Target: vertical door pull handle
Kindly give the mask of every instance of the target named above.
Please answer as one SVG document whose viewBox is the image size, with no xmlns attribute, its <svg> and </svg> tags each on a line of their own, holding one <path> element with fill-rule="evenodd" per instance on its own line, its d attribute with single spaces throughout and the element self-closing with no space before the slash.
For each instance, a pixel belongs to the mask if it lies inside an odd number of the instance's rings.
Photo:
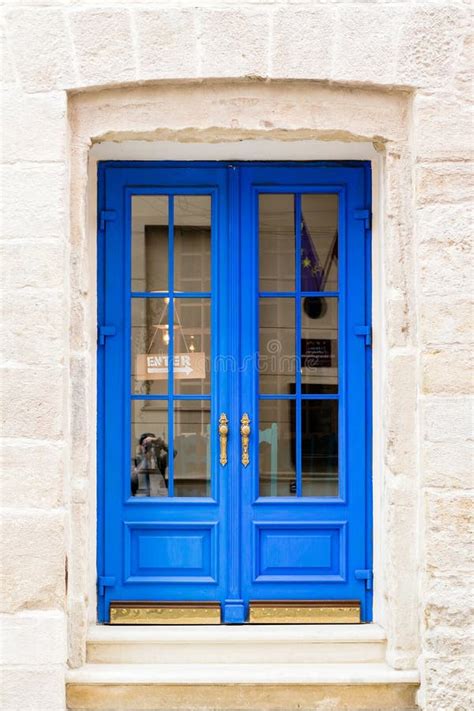
<svg viewBox="0 0 474 711">
<path fill-rule="evenodd" d="M 248 414 L 244 413 L 241 419 L 241 425 L 240 429 L 241 439 L 241 461 L 244 467 L 248 466 L 250 460 L 249 457 L 249 436 L 251 431 L 250 426 L 250 420 Z"/>
<path fill-rule="evenodd" d="M 225 413 L 221 413 L 219 420 L 219 427 L 218 427 L 220 447 L 220 464 L 224 467 L 227 463 L 227 452 L 228 426 L 228 419 Z"/>
</svg>

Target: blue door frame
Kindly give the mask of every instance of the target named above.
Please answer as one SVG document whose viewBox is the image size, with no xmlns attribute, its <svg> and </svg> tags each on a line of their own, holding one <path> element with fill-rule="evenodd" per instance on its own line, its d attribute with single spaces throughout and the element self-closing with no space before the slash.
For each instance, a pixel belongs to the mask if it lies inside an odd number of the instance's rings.
<svg viewBox="0 0 474 711">
<path fill-rule="evenodd" d="M 111 601 L 212 601 L 221 603 L 223 623 L 243 623 L 247 619 L 250 600 L 359 600 L 363 622 L 372 619 L 371 370 L 371 300 L 370 163 L 352 162 L 221 163 L 217 162 L 104 162 L 99 164 L 98 199 L 98 611 L 99 621 L 108 622 Z M 267 193 L 294 194 L 296 256 L 301 253 L 301 194 L 338 194 L 339 280 L 337 292 L 311 292 L 311 296 L 337 298 L 339 331 L 338 363 L 340 385 L 336 394 L 304 394 L 301 381 L 301 352 L 296 352 L 295 391 L 286 395 L 261 395 L 258 387 L 259 298 L 292 298 L 297 305 L 295 319 L 297 349 L 301 349 L 301 300 L 305 297 L 298 268 L 294 293 L 258 292 L 258 196 Z M 211 298 L 211 388 L 208 395 L 180 396 L 173 393 L 173 367 L 171 358 L 167 396 L 131 394 L 131 303 L 134 298 L 152 298 L 152 293 L 131 292 L 131 200 L 134 195 L 169 195 L 169 277 L 168 290 L 171 324 L 176 298 Z M 135 499 L 130 492 L 130 402 L 148 398 L 162 400 L 168 409 L 168 435 L 172 452 L 174 404 L 181 398 L 209 400 L 211 481 L 209 496 L 198 498 L 173 497 L 173 456 L 168 461 L 169 497 Z M 176 294 L 173 282 L 173 195 L 211 195 L 211 292 Z M 339 488 L 337 497 L 302 496 L 301 429 L 302 400 L 336 400 L 339 420 Z M 258 421 L 262 400 L 287 399 L 294 409 L 296 421 L 295 490 L 291 496 L 259 496 Z M 218 418 L 223 411 L 229 419 L 228 464 L 219 463 Z M 245 411 L 250 417 L 249 466 L 241 465 L 240 419 Z M 168 351 L 173 354 L 173 327 Z"/>
</svg>

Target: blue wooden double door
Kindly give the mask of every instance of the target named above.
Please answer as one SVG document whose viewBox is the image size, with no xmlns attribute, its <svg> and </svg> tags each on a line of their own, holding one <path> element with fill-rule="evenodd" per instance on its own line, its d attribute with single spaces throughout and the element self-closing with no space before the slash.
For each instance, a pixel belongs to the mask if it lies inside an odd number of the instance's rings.
<svg viewBox="0 0 474 711">
<path fill-rule="evenodd" d="M 99 620 L 108 622 L 111 603 L 219 603 L 223 623 L 243 623 L 249 620 L 249 607 L 286 601 L 287 606 L 351 602 L 360 605 L 361 621 L 371 620 L 370 281 L 370 167 L 364 162 L 238 163 L 106 162 L 99 165 L 98 256 L 98 582 Z"/>
</svg>

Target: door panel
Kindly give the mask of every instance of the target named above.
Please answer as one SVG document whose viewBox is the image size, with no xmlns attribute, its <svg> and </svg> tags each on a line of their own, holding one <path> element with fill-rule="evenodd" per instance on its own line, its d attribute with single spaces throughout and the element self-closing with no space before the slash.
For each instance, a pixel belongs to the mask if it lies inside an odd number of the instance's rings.
<svg viewBox="0 0 474 711">
<path fill-rule="evenodd" d="M 113 217 L 99 234 L 99 274 L 103 296 L 99 313 L 100 323 L 112 327 L 114 334 L 105 338 L 99 353 L 100 420 L 99 445 L 99 507 L 104 511 L 99 530 L 103 543 L 103 558 L 99 561 L 106 584 L 99 599 L 101 619 L 108 620 L 109 606 L 112 601 L 220 601 L 224 598 L 227 570 L 220 552 L 227 544 L 226 491 L 222 489 L 214 423 L 227 405 L 229 386 L 227 374 L 211 370 L 213 353 L 228 353 L 227 331 L 217 326 L 227 319 L 225 295 L 228 277 L 225 257 L 228 237 L 227 169 L 178 171 L 170 167 L 125 167 L 117 163 L 101 167 L 102 207 Z"/>
<path fill-rule="evenodd" d="M 246 243 L 244 261 L 246 267 L 242 290 L 242 363 L 254 360 L 255 368 L 242 368 L 242 410 L 248 413 L 255 433 L 250 442 L 250 465 L 242 469 L 242 551 L 252 565 L 242 565 L 242 593 L 244 600 L 360 600 L 363 619 L 370 619 L 370 592 L 356 571 L 369 568 L 366 544 L 368 530 L 366 449 L 370 429 L 366 398 L 368 386 L 366 344 L 356 331 L 371 320 L 365 286 L 368 263 L 367 232 L 364 222 L 356 217 L 366 202 L 367 182 L 363 167 L 282 167 L 277 171 L 264 165 L 242 168 L 241 212 Z"/>
<path fill-rule="evenodd" d="M 369 166 L 361 163 L 327 164 L 109 163 L 100 165 L 98 260 L 99 297 L 98 416 L 98 530 L 99 620 L 108 621 L 110 602 L 220 603 L 224 623 L 246 622 L 251 601 L 361 601 L 363 620 L 371 616 L 370 453 L 370 352 L 364 335 L 370 322 L 370 243 L 366 209 L 370 198 Z M 227 463 L 220 463 L 219 417 L 227 416 Z M 243 456 L 244 432 L 248 433 L 248 463 Z"/>
</svg>

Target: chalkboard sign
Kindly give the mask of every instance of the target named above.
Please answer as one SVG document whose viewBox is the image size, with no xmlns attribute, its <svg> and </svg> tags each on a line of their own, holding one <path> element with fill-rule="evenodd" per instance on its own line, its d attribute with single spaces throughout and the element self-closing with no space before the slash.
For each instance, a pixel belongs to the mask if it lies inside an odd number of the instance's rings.
<svg viewBox="0 0 474 711">
<path fill-rule="evenodd" d="M 331 367 L 332 363 L 332 343 L 331 339 L 302 339 L 301 342 L 302 367 L 307 368 L 312 368 Z"/>
</svg>

